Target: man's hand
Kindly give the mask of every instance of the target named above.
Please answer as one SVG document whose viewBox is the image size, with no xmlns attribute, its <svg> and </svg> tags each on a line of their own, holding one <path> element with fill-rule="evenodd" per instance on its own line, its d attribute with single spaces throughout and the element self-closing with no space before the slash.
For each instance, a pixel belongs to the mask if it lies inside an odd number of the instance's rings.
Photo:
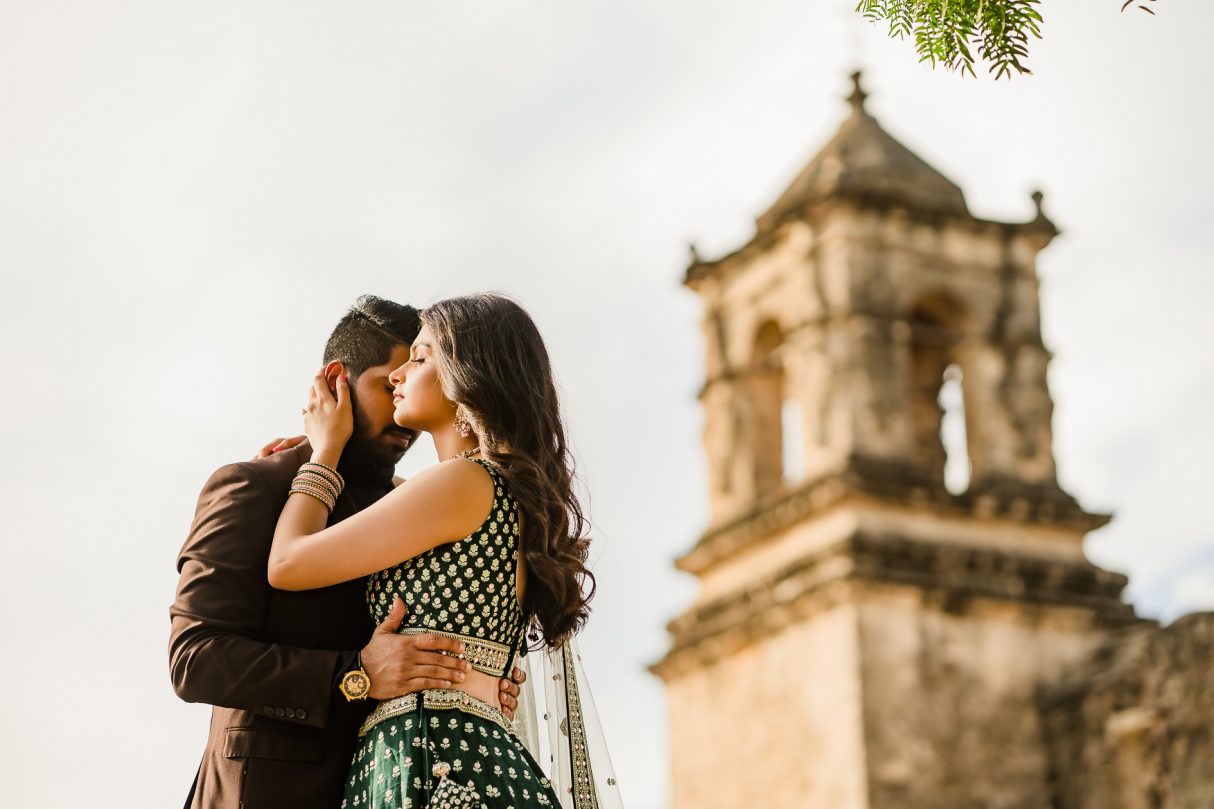
<svg viewBox="0 0 1214 809">
<path fill-rule="evenodd" d="M 430 688 L 448 688 L 464 680 L 471 663 L 439 652 L 445 651 L 456 655 L 463 651 L 463 643 L 439 634 L 421 634 L 401 635 L 396 633 L 405 615 L 405 603 L 397 595 L 389 614 L 374 632 L 371 639 L 361 652 L 361 662 L 371 681 L 370 697 L 381 701 Z"/>
<path fill-rule="evenodd" d="M 526 675 L 517 665 L 513 670 L 511 679 L 503 678 L 500 681 L 499 701 L 501 709 L 509 719 L 513 721 L 518 705 L 518 699 L 520 695 L 520 687 L 526 680 Z"/>
</svg>

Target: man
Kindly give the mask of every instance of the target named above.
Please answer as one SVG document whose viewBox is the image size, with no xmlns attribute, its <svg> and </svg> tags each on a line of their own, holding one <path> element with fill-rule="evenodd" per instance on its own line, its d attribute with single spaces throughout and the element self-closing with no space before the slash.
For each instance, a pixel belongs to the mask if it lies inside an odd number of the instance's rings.
<svg viewBox="0 0 1214 809">
<path fill-rule="evenodd" d="M 374 701 L 429 688 L 444 688 L 462 680 L 469 664 L 443 652 L 459 652 L 459 642 L 440 635 L 398 635 L 405 608 L 399 600 L 380 627 L 371 626 L 362 580 L 313 591 L 275 591 L 267 582 L 267 560 L 275 526 L 296 471 L 312 454 L 307 442 L 277 451 L 265 450 L 253 461 L 225 466 L 212 475 L 200 495 L 193 525 L 178 560 L 180 579 L 171 615 L 170 664 L 174 690 L 183 700 L 214 705 L 208 742 L 187 806 L 197 809 L 279 807 L 337 809 L 359 728 Z M 355 431 L 338 468 L 348 484 L 330 518 L 330 525 L 365 508 L 394 488 L 393 470 L 416 434 L 393 423 L 392 387 L 387 375 L 404 363 L 421 324 L 416 309 L 365 295 L 342 317 L 325 346 L 325 373 L 332 385 L 343 371 L 348 376 L 355 414 Z M 500 702 L 508 714 L 517 706 L 518 685 L 503 679 Z"/>
</svg>

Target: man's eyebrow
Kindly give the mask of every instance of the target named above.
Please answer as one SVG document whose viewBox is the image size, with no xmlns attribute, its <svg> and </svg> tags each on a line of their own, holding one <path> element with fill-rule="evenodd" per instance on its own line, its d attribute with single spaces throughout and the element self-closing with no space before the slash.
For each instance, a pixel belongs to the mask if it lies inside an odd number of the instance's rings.
<svg viewBox="0 0 1214 809">
<path fill-rule="evenodd" d="M 422 348 L 433 348 L 429 343 L 416 343 L 411 346 L 411 349 Z"/>
</svg>

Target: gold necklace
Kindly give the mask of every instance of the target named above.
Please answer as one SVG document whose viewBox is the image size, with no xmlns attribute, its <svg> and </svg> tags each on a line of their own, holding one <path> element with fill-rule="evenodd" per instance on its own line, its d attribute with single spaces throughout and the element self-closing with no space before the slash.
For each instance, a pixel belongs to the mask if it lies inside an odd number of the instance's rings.
<svg viewBox="0 0 1214 809">
<path fill-rule="evenodd" d="M 467 450 L 463 451 L 454 455 L 447 459 L 448 461 L 460 458 L 469 458 L 480 451 L 480 447 L 478 446 Z"/>
</svg>

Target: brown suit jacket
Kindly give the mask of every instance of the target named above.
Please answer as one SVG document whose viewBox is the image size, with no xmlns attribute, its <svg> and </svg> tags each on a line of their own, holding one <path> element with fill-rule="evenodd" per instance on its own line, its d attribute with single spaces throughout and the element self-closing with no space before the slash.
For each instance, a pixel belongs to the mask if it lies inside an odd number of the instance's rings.
<svg viewBox="0 0 1214 809">
<path fill-rule="evenodd" d="M 307 443 L 264 459 L 225 466 L 214 473 L 201 491 L 192 528 L 178 559 L 180 579 L 171 613 L 170 666 L 174 690 L 183 700 L 213 704 L 210 730 L 191 805 L 197 809 L 284 807 L 329 809 L 339 806 L 359 726 L 369 710 L 367 703 L 348 703 L 334 687 L 339 667 L 368 641 L 373 628 L 364 600 L 364 579 L 314 591 L 288 592 L 272 589 L 267 582 L 267 560 L 275 526 L 297 468 L 311 456 Z M 392 489 L 390 479 L 360 487 L 350 481 L 329 521 L 336 522 L 362 509 Z"/>
</svg>

